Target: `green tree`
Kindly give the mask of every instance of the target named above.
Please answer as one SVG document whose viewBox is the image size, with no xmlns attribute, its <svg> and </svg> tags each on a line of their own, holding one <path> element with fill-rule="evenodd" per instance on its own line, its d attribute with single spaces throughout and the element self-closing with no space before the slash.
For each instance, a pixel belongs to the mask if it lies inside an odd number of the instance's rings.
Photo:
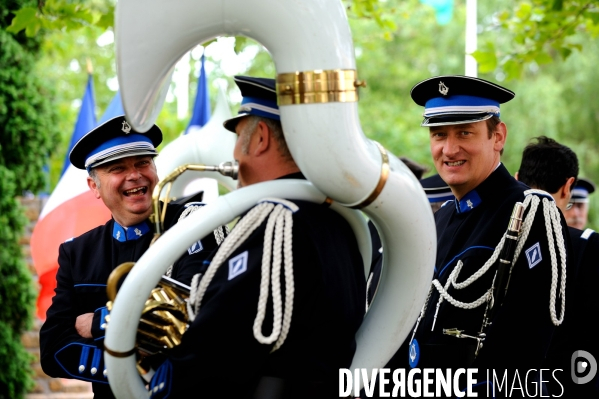
<svg viewBox="0 0 599 399">
<path fill-rule="evenodd" d="M 43 168 L 49 153 L 56 143 L 55 114 L 50 101 L 52 93 L 33 72 L 41 38 L 28 38 L 23 34 L 14 35 L 5 31 L 12 18 L 10 11 L 32 3 L 31 1 L 9 0 L 0 0 L 0 398 L 21 398 L 32 385 L 30 364 L 31 358 L 22 346 L 20 336 L 31 325 L 34 303 L 36 297 L 31 277 L 24 262 L 19 242 L 26 221 L 16 197 L 26 191 L 38 191 L 44 187 L 46 179 Z"/>
<path fill-rule="evenodd" d="M 574 52 L 582 51 L 583 45 L 580 39 L 584 37 L 595 39 L 599 34 L 599 0 L 520 0 L 515 2 L 491 2 L 495 8 L 483 21 L 484 29 L 493 39 L 479 41 L 479 49 L 474 55 L 479 62 L 481 72 L 503 71 L 509 80 L 522 77 L 526 67 L 548 64 L 554 60 L 565 60 Z"/>
</svg>

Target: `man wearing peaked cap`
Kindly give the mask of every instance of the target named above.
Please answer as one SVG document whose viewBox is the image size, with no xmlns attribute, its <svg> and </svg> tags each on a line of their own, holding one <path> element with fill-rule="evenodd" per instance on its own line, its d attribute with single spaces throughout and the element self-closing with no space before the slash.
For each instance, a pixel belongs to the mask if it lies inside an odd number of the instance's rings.
<svg viewBox="0 0 599 399">
<path fill-rule="evenodd" d="M 268 204 L 278 204 L 273 212 L 251 224 L 256 211 L 265 212 L 266 203 L 256 206 L 240 219 L 219 251 L 192 284 L 192 293 L 207 283 L 200 307 L 195 301 L 192 310 L 198 310 L 182 338 L 182 343 L 167 353 L 167 359 L 156 372 L 150 384 L 152 398 L 187 398 L 192 391 L 198 396 L 210 398 L 291 398 L 307 396 L 311 398 L 330 398 L 338 396 L 338 369 L 349 367 L 355 350 L 355 334 L 363 319 L 366 288 L 362 261 L 354 235 L 346 220 L 325 205 L 296 200 L 269 198 Z M 288 149 L 281 125 L 274 80 L 236 75 L 235 81 L 241 91 L 243 98 L 238 115 L 224 122 L 224 126 L 238 136 L 233 155 L 239 163 L 240 192 L 247 186 L 280 179 L 304 179 Z M 280 286 L 269 288 L 265 313 L 259 313 L 259 300 L 262 290 L 264 276 L 274 275 L 275 260 L 284 258 L 290 260 L 292 269 Z M 260 334 L 275 334 L 282 318 L 274 316 L 273 298 L 280 292 L 281 298 L 292 297 L 293 306 L 284 305 L 284 311 L 292 319 L 287 333 L 284 322 L 275 338 L 266 341 L 260 338 Z M 286 233 L 268 231 L 278 213 L 285 216 Z M 283 241 L 281 246 L 269 246 L 270 239 Z M 247 238 L 234 241 L 245 230 Z M 234 248 L 221 257 L 220 252 L 229 247 Z M 262 272 L 263 268 L 272 268 L 273 272 Z M 286 282 L 292 276 L 293 284 Z"/>
<path fill-rule="evenodd" d="M 458 76 L 442 76 L 428 79 L 417 84 L 411 91 L 411 97 L 416 104 L 425 107 L 423 126 L 436 126 L 460 124 L 486 120 L 494 116 L 500 116 L 499 108 L 501 103 L 507 102 L 514 98 L 515 94 L 509 90 L 486 80 L 470 77 L 456 75 Z"/>
<path fill-rule="evenodd" d="M 122 115 L 108 121 L 89 132 L 76 143 L 70 154 L 70 161 L 76 168 L 88 170 L 87 184 L 97 198 L 102 200 L 111 212 L 112 218 L 105 225 L 97 227 L 78 237 L 68 240 L 60 246 L 59 252 L 56 293 L 47 312 L 47 318 L 40 331 L 41 364 L 45 373 L 53 377 L 72 378 L 91 381 L 95 398 L 114 398 L 104 370 L 103 342 L 108 312 L 107 308 L 106 283 L 111 271 L 124 262 L 137 261 L 148 248 L 153 236 L 148 218 L 152 212 L 152 193 L 159 179 L 153 159 L 157 154 L 156 148 L 162 141 L 162 131 L 155 125 L 146 133 L 135 132 Z M 183 199 L 167 205 L 165 228 L 170 227 L 184 211 L 186 207 L 201 200 L 202 192 L 193 197 Z M 193 255 L 202 258 L 218 246 L 214 237 L 210 236 L 201 240 L 200 249 Z M 183 283 L 189 284 L 191 278 Z"/>
<path fill-rule="evenodd" d="M 123 116 L 119 116 L 111 119 L 92 130 L 80 139 L 74 146 L 69 155 L 69 159 L 74 166 L 80 169 L 85 169 L 89 172 L 94 168 L 103 164 L 130 156 L 144 156 L 142 155 L 154 156 L 158 155 L 156 149 L 162 141 L 162 133 L 159 127 L 154 125 L 145 133 L 135 132 Z"/>
<path fill-rule="evenodd" d="M 434 213 L 444 204 L 448 201 L 453 201 L 455 198 L 451 191 L 450 187 L 443 181 L 439 174 L 435 174 L 429 177 L 419 180 L 426 194 L 432 209 Z"/>
<path fill-rule="evenodd" d="M 589 194 L 592 194 L 596 189 L 595 185 L 591 180 L 584 178 L 579 178 L 576 182 L 572 191 L 571 203 L 571 207 L 563 213 L 569 226 L 582 230 L 586 227 L 588 216 L 588 212 Z"/>
<path fill-rule="evenodd" d="M 599 297 L 595 291 L 599 272 L 599 234 L 590 229 L 582 230 L 568 226 L 568 232 L 572 245 L 572 255 L 568 263 L 567 278 L 569 286 L 566 292 L 566 318 L 554 336 L 543 367 L 562 377 L 559 382 L 552 379 L 547 381 L 547 391 L 554 396 L 561 396 L 569 398 L 587 398 L 599 396 L 599 377 L 591 375 L 588 383 L 581 384 L 570 378 L 571 363 L 573 354 L 578 351 L 586 351 L 596 358 L 599 358 L 599 341 L 594 330 L 588 328 L 588 315 L 599 313 Z M 544 136 L 538 136 L 523 151 L 521 164 L 515 178 L 531 187 L 544 190 L 551 194 L 560 210 L 565 214 L 570 198 L 575 196 L 572 189 L 579 172 L 578 156 L 568 147 Z"/>
<path fill-rule="evenodd" d="M 267 118 L 271 120 L 280 121 L 280 114 L 277 102 L 275 79 L 259 78 L 244 76 L 235 76 L 234 79 L 242 94 L 242 101 L 238 111 L 238 115 L 223 122 L 225 128 L 235 133 L 235 128 L 242 118 L 251 115 Z"/>
<path fill-rule="evenodd" d="M 428 127 L 432 159 L 440 177 L 449 187 L 455 199 L 439 209 L 434 215 L 437 232 L 437 249 L 433 283 L 422 317 L 414 327 L 413 336 L 409 336 L 389 364 L 393 368 L 420 368 L 449 369 L 453 373 L 466 368 L 478 368 L 477 386 L 467 386 L 468 381 L 463 381 L 450 392 L 440 387 L 428 387 L 429 393 L 439 388 L 443 397 L 452 397 L 468 388 L 484 396 L 494 387 L 496 397 L 511 395 L 504 387 L 495 386 L 492 378 L 487 379 L 486 370 L 492 370 L 512 381 L 517 371 L 540 369 L 560 314 L 560 296 L 553 292 L 557 301 L 550 303 L 552 284 L 552 264 L 542 208 L 546 206 L 560 215 L 549 195 L 547 204 L 539 206 L 509 278 L 509 285 L 493 288 L 499 262 L 493 257 L 506 231 L 516 202 L 524 202 L 528 188 L 514 179 L 502 164 L 500 159 L 507 137 L 507 126 L 500 118 L 500 105 L 515 97 L 512 91 L 486 80 L 464 76 L 439 76 L 417 83 L 410 92 L 414 103 L 424 107 L 422 126 Z M 491 303 L 492 292 L 506 293 L 504 298 Z M 565 220 L 557 216 L 565 232 Z M 567 250 L 570 241 L 563 237 Z M 560 270 L 563 265 L 557 264 L 554 270 Z"/>
</svg>

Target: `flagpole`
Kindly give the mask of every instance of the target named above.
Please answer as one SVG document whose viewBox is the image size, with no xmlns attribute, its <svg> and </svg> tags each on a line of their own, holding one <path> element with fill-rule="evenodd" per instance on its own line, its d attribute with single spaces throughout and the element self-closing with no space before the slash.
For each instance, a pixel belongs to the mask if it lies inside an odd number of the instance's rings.
<svg viewBox="0 0 599 399">
<path fill-rule="evenodd" d="M 466 0 L 466 20 L 465 55 L 465 76 L 477 77 L 477 62 L 471 54 L 477 49 L 477 0 Z"/>
</svg>

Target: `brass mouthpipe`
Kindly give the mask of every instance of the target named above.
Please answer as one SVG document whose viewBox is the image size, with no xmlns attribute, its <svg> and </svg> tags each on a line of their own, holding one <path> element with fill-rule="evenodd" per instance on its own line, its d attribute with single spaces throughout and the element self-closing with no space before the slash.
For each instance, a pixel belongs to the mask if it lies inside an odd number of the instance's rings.
<svg viewBox="0 0 599 399">
<path fill-rule="evenodd" d="M 231 177 L 232 179 L 236 180 L 238 175 L 238 164 L 236 160 L 231 162 L 223 162 L 217 166 L 198 164 L 185 164 L 176 168 L 164 178 L 158 182 L 154 189 L 152 197 L 153 205 L 153 213 L 150 220 L 154 223 L 155 229 L 155 235 L 152 243 L 163 233 L 163 225 L 166 213 L 166 206 L 169 200 L 167 195 L 162 213 L 160 207 L 160 195 L 165 186 L 172 183 L 178 177 L 187 170 L 204 172 L 209 171 L 218 172 L 225 176 Z"/>
</svg>

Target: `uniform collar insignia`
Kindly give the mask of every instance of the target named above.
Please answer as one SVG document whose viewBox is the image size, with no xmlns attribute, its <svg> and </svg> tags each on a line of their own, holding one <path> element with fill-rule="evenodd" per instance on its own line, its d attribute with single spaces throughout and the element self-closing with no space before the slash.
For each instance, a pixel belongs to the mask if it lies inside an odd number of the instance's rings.
<svg viewBox="0 0 599 399">
<path fill-rule="evenodd" d="M 456 198 L 456 209 L 458 213 L 465 213 L 470 211 L 476 208 L 483 201 L 479 195 L 476 191 L 477 190 L 473 190 L 467 194 L 458 202 Z"/>
<path fill-rule="evenodd" d="M 151 230 L 148 225 L 145 221 L 135 225 L 125 228 L 115 221 L 113 229 L 113 238 L 120 242 L 136 240 L 142 237 Z"/>
</svg>

